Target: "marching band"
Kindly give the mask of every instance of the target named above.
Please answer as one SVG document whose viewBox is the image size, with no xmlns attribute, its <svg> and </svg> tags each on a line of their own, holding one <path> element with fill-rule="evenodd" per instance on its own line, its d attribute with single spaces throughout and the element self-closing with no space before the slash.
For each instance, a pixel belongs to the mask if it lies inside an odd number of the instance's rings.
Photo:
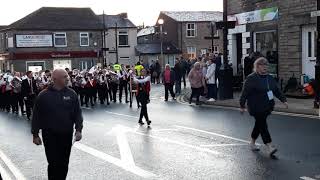
<svg viewBox="0 0 320 180">
<path fill-rule="evenodd" d="M 95 66 L 88 70 L 81 71 L 77 69 L 70 70 L 66 69 L 69 75 L 70 79 L 68 86 L 74 90 L 78 95 L 81 106 L 84 107 L 89 108 L 89 106 L 94 107 L 98 100 L 102 106 L 105 102 L 109 106 L 111 102 L 117 103 L 117 95 L 119 103 L 122 103 L 123 95 L 125 99 L 124 103 L 129 103 L 129 97 L 131 101 L 131 92 L 135 87 L 139 87 L 139 82 L 135 80 L 142 77 L 136 76 L 137 72 L 133 67 L 122 65 L 116 65 L 103 68 Z M 19 114 L 19 108 L 22 115 L 26 115 L 30 121 L 31 111 L 35 97 L 43 90 L 47 88 L 52 82 L 50 69 L 43 72 L 35 73 L 29 71 L 24 74 L 17 72 L 13 73 L 9 71 L 3 74 L 0 74 L 0 110 Z M 145 114 L 146 108 L 145 101 L 143 101 L 143 111 Z M 138 99 L 143 99 L 145 98 L 137 97 L 138 109 L 140 106 Z M 144 94 L 149 96 L 149 92 Z"/>
</svg>

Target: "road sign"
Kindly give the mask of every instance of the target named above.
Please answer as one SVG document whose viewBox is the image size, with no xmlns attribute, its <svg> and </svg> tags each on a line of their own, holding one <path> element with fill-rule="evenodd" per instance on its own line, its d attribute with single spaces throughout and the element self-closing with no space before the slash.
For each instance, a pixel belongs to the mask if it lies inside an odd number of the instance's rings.
<svg viewBox="0 0 320 180">
<path fill-rule="evenodd" d="M 315 11 L 311 12 L 311 17 L 316 17 L 320 16 L 320 9 L 319 11 Z"/>
</svg>

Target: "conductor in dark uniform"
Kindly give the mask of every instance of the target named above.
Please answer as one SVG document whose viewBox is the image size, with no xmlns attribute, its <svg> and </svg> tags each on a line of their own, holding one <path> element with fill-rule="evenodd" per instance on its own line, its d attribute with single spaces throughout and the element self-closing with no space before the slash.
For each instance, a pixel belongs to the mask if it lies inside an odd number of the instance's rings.
<svg viewBox="0 0 320 180">
<path fill-rule="evenodd" d="M 37 94 L 37 87 L 36 82 L 33 77 L 32 71 L 28 71 L 27 73 L 26 71 L 27 78 L 22 81 L 21 88 L 21 93 L 24 99 L 26 108 L 26 112 L 28 120 L 30 120 L 32 110 L 34 103 L 35 98 Z"/>
<path fill-rule="evenodd" d="M 53 84 L 39 94 L 36 100 L 33 112 L 32 125 L 33 143 L 40 146 L 43 142 L 39 136 L 39 130 L 42 129 L 42 137 L 45 149 L 45 151 L 48 163 L 48 180 L 64 180 L 67 176 L 69 160 L 73 139 L 73 133 L 75 128 L 75 141 L 80 141 L 82 137 L 83 119 L 77 94 L 71 89 L 67 87 L 69 77 L 66 71 L 61 69 L 53 71 L 52 76 Z"/>
</svg>

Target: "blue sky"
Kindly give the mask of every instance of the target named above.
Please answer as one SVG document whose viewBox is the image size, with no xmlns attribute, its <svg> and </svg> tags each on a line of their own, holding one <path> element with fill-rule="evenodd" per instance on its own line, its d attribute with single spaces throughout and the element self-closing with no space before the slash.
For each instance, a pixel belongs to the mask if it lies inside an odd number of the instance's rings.
<svg viewBox="0 0 320 180">
<path fill-rule="evenodd" d="M 90 7 L 98 14 L 102 14 L 103 10 L 104 10 L 106 14 L 117 14 L 123 12 L 127 12 L 130 20 L 131 20 L 137 25 L 142 25 L 143 22 L 146 25 L 151 25 L 155 24 L 155 23 L 160 11 L 222 11 L 222 0 L 157 0 L 159 1 L 151 0 L 10 0 L 2 3 L 1 6 L 6 8 L 2 8 L 0 12 L 0 25 L 7 25 L 44 6 L 55 7 Z"/>
</svg>

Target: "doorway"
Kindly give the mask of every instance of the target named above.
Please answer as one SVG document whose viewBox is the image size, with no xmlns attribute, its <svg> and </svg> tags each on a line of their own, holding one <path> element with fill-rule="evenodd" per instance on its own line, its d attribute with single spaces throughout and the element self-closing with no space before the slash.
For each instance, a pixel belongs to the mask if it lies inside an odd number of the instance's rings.
<svg viewBox="0 0 320 180">
<path fill-rule="evenodd" d="M 303 27 L 302 32 L 302 74 L 306 74 L 307 75 L 311 78 L 315 78 L 315 74 L 316 54 L 316 27 L 310 26 L 308 27 Z"/>
</svg>

